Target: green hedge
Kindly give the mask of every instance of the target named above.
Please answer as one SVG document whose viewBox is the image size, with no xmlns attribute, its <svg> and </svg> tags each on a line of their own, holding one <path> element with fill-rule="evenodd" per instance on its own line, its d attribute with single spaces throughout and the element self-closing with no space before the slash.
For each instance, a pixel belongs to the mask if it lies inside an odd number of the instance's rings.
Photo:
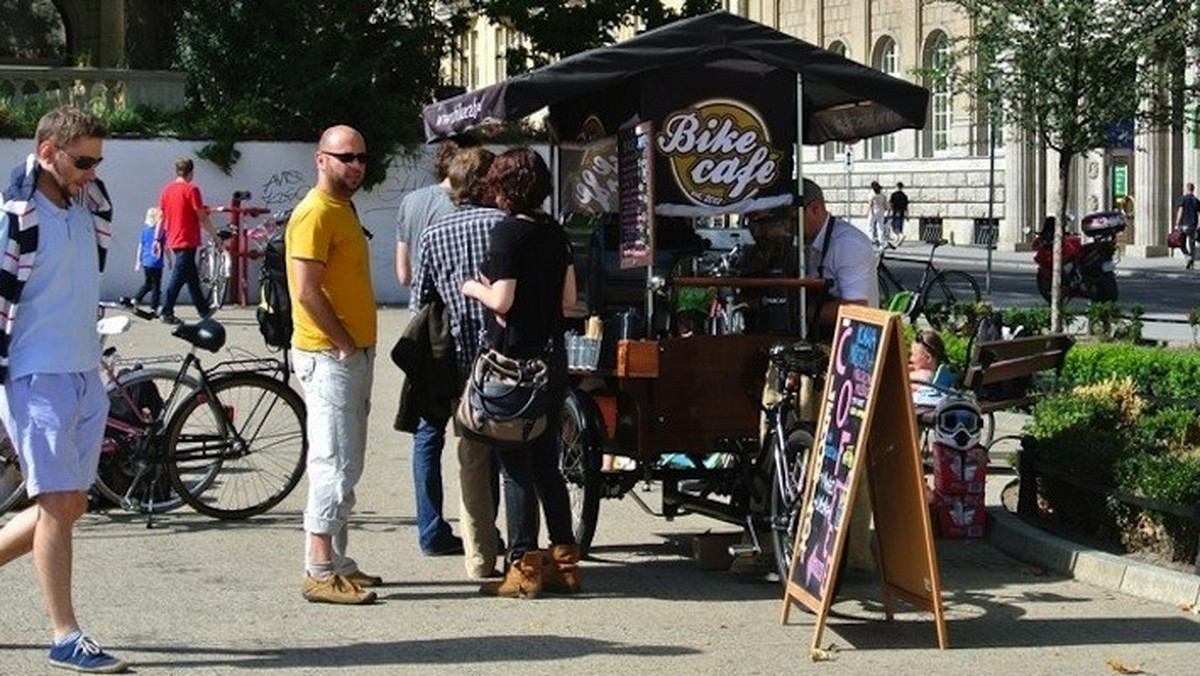
<svg viewBox="0 0 1200 676">
<path fill-rule="evenodd" d="M 1174 349 L 1117 343 L 1093 343 L 1083 342 L 1075 345 L 1068 353 L 1060 384 L 1063 388 L 1094 383 L 1107 379 L 1131 378 L 1140 393 L 1153 400 L 1193 401 L 1200 404 L 1200 351 Z"/>
</svg>

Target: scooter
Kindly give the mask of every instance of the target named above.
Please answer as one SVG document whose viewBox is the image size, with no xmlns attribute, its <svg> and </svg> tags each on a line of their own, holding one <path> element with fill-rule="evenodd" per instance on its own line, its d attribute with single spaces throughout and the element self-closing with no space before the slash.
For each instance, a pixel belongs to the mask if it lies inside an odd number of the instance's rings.
<svg viewBox="0 0 1200 676">
<path fill-rule="evenodd" d="M 1064 301 L 1077 297 L 1102 302 L 1115 302 L 1119 298 L 1115 272 L 1116 236 L 1126 228 L 1125 212 L 1115 210 L 1087 214 L 1081 221 L 1082 235 L 1092 239 L 1085 244 L 1079 233 L 1064 234 L 1063 244 L 1061 289 Z M 1034 259 L 1038 266 L 1036 279 L 1038 291 L 1046 301 L 1050 301 L 1052 275 L 1053 245 L 1055 222 L 1054 217 L 1047 217 L 1040 232 L 1033 242 Z"/>
</svg>

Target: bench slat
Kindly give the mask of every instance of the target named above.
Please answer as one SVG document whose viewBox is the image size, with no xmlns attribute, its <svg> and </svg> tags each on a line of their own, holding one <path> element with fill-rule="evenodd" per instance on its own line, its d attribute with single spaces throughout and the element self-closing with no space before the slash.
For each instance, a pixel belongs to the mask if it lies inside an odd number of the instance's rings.
<svg viewBox="0 0 1200 676">
<path fill-rule="evenodd" d="M 964 378 L 964 384 L 968 390 L 978 391 L 983 386 L 1045 371 L 1060 371 L 1065 361 L 1067 352 L 1075 342 L 1070 336 L 1058 334 L 1046 336 L 1029 336 L 1006 341 L 991 341 L 978 344 L 972 354 L 972 359 Z"/>
</svg>

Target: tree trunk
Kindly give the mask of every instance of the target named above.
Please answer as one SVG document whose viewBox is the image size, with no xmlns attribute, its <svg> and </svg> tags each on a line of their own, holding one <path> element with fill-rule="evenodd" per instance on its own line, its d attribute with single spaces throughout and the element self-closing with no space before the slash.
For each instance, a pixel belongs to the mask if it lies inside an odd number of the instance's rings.
<svg viewBox="0 0 1200 676">
<path fill-rule="evenodd" d="M 1063 332 L 1062 305 L 1062 282 L 1064 233 L 1067 220 L 1068 205 L 1070 202 L 1069 185 L 1070 165 L 1075 154 L 1060 150 L 1058 156 L 1058 176 L 1060 203 L 1054 236 L 1051 281 L 1051 305 L 1050 330 L 1054 333 Z"/>
</svg>

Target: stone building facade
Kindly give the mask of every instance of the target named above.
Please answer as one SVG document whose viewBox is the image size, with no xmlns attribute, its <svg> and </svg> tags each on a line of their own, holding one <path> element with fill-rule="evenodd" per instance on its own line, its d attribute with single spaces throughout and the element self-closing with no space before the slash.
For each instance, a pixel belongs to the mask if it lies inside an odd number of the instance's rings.
<svg viewBox="0 0 1200 676">
<path fill-rule="evenodd" d="M 921 81 L 932 92 L 929 119 L 924 129 L 903 131 L 849 145 L 834 144 L 804 149 L 803 172 L 822 184 L 833 210 L 864 222 L 871 182 L 877 180 L 888 190 L 901 181 L 911 201 L 910 237 L 920 236 L 920 220 L 940 225 L 942 235 L 958 243 L 980 242 L 993 235 L 1000 250 L 1025 248 L 1045 217 L 1058 211 L 1057 156 L 1013 128 L 992 128 L 987 110 L 977 110 L 969 96 L 954 94 L 936 82 Z M 951 41 L 969 34 L 972 24 L 951 4 L 914 0 L 725 0 L 725 9 L 902 78 L 920 81 L 916 71 L 950 57 Z M 1185 181 L 1200 179 L 1200 156 L 1194 134 L 1184 135 L 1157 132 L 1136 134 L 1130 147 L 1101 148 L 1073 162 L 1069 212 L 1077 215 L 1120 207 L 1128 212 L 1133 226 L 1123 236 L 1127 256 L 1154 256 L 1166 254 L 1165 237 L 1173 218 L 1174 205 Z M 462 39 L 460 56 L 446 65 L 447 80 L 471 89 L 504 79 L 503 46 L 521 38 L 481 20 Z"/>
</svg>

